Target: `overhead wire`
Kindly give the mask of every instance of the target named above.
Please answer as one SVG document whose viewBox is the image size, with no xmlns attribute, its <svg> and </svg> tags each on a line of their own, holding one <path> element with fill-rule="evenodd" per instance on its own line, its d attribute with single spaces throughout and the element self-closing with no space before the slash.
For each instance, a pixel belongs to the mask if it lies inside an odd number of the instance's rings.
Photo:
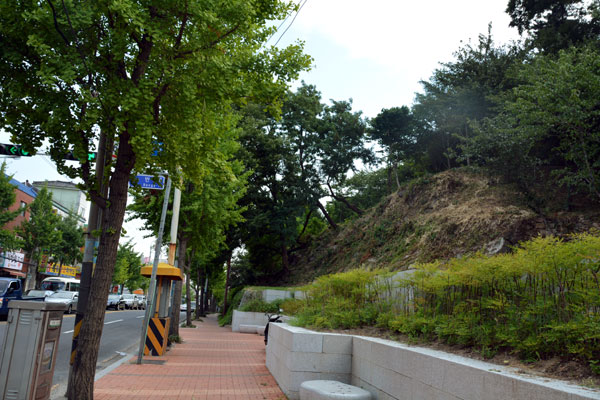
<svg viewBox="0 0 600 400">
<path fill-rule="evenodd" d="M 294 17 L 290 23 L 281 35 L 274 45 L 274 46 L 278 46 L 277 45 L 282 38 L 292 25 L 297 17 L 299 13 L 304 6 L 306 4 L 307 0 L 304 0 L 303 2 L 298 9 Z"/>
</svg>

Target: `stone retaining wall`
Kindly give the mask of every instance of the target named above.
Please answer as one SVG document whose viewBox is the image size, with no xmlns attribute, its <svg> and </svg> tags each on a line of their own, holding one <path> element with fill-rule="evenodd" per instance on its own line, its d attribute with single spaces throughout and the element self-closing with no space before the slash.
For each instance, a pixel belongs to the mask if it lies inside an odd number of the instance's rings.
<svg viewBox="0 0 600 400">
<path fill-rule="evenodd" d="M 253 312 L 246 312 L 235 310 L 234 309 L 232 319 L 232 332 L 240 332 L 240 325 L 260 325 L 264 327 L 268 323 L 268 318 L 265 313 Z"/>
<path fill-rule="evenodd" d="M 346 383 L 351 383 L 352 353 L 352 336 L 321 333 L 315 332 L 285 324 L 271 323 L 269 330 L 269 336 L 266 357 L 266 365 L 287 397 L 292 400 L 299 399 L 300 384 L 305 381 L 321 379 L 334 380 Z"/>
<path fill-rule="evenodd" d="M 540 400 L 569 400 L 600 399 L 600 392 L 554 380 L 519 374 L 513 369 L 429 349 L 405 345 L 401 343 L 381 339 L 339 334 L 321 333 L 283 324 L 271 324 L 266 355 L 267 366 L 283 391 L 291 399 L 298 399 L 300 383 L 307 380 L 326 379 L 336 380 L 366 389 L 378 400 L 440 399 L 449 400 L 508 400 L 517 399 Z"/>
</svg>

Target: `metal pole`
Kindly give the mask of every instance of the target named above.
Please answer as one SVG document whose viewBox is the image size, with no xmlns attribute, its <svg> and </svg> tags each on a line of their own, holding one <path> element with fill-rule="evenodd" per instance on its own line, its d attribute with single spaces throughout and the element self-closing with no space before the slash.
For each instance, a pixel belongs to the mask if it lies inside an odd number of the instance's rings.
<svg viewBox="0 0 600 400">
<path fill-rule="evenodd" d="M 141 334 L 139 349 L 138 353 L 137 364 L 141 364 L 143 355 L 150 316 L 154 314 L 155 304 L 156 278 L 164 229 L 164 227 L 167 211 L 171 188 L 171 178 L 169 177 L 167 181 L 159 228 L 155 249 L 155 254 L 149 287 L 148 298 L 148 304 L 146 308 Z"/>
</svg>

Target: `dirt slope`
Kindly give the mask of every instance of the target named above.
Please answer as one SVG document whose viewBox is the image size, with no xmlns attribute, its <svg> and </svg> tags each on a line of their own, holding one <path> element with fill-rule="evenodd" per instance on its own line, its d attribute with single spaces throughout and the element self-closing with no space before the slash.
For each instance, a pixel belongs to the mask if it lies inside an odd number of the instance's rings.
<svg viewBox="0 0 600 400">
<path fill-rule="evenodd" d="M 464 170 L 450 170 L 409 184 L 387 198 L 360 218 L 347 223 L 338 230 L 327 232 L 307 249 L 294 253 L 288 283 L 302 283 L 309 282 L 319 275 L 351 269 L 362 265 L 369 267 L 387 267 L 400 270 L 417 261 L 432 261 L 438 259 L 445 259 L 479 251 L 489 252 L 506 251 L 521 241 L 540 235 L 564 235 L 569 233 L 586 231 L 592 228 L 600 229 L 600 209 L 591 205 L 572 211 L 538 213 L 529 208 L 523 195 L 510 186 L 482 174 Z"/>
</svg>

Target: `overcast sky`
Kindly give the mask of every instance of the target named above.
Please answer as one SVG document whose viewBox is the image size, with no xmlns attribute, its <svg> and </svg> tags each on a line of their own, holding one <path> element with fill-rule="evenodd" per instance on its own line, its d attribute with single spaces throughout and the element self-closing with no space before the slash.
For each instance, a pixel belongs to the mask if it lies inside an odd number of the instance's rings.
<svg viewBox="0 0 600 400">
<path fill-rule="evenodd" d="M 279 48 L 300 39 L 305 42 L 305 51 L 314 58 L 314 66 L 310 71 L 301 74 L 301 80 L 314 85 L 320 90 L 324 101 L 353 99 L 354 110 L 361 110 L 366 117 L 373 118 L 384 108 L 413 104 L 415 93 L 421 90 L 419 81 L 428 79 L 439 63 L 453 61 L 453 54 L 461 45 L 470 42 L 477 44 L 478 34 L 487 33 L 488 23 L 492 23 L 492 34 L 496 43 L 505 43 L 519 38 L 515 28 L 508 28 L 509 18 L 504 11 L 509 0 L 426 0 L 405 2 L 389 0 L 300 0 L 304 5 L 297 15 L 292 15 L 282 26 L 279 32 L 272 37 L 267 45 L 273 45 L 279 40 Z M 52 162 L 43 155 L 29 158 L 7 160 L 9 173 L 22 182 L 44 180 L 69 180 L 58 174 Z M 152 240 L 142 238 L 147 232 L 139 231 L 140 223 L 130 222 L 125 228 L 136 243 L 136 250 L 148 255 Z M 7 134 L 0 132 L 0 143 L 11 143 Z M 293 23 L 280 40 L 281 35 L 295 16 Z"/>
</svg>

